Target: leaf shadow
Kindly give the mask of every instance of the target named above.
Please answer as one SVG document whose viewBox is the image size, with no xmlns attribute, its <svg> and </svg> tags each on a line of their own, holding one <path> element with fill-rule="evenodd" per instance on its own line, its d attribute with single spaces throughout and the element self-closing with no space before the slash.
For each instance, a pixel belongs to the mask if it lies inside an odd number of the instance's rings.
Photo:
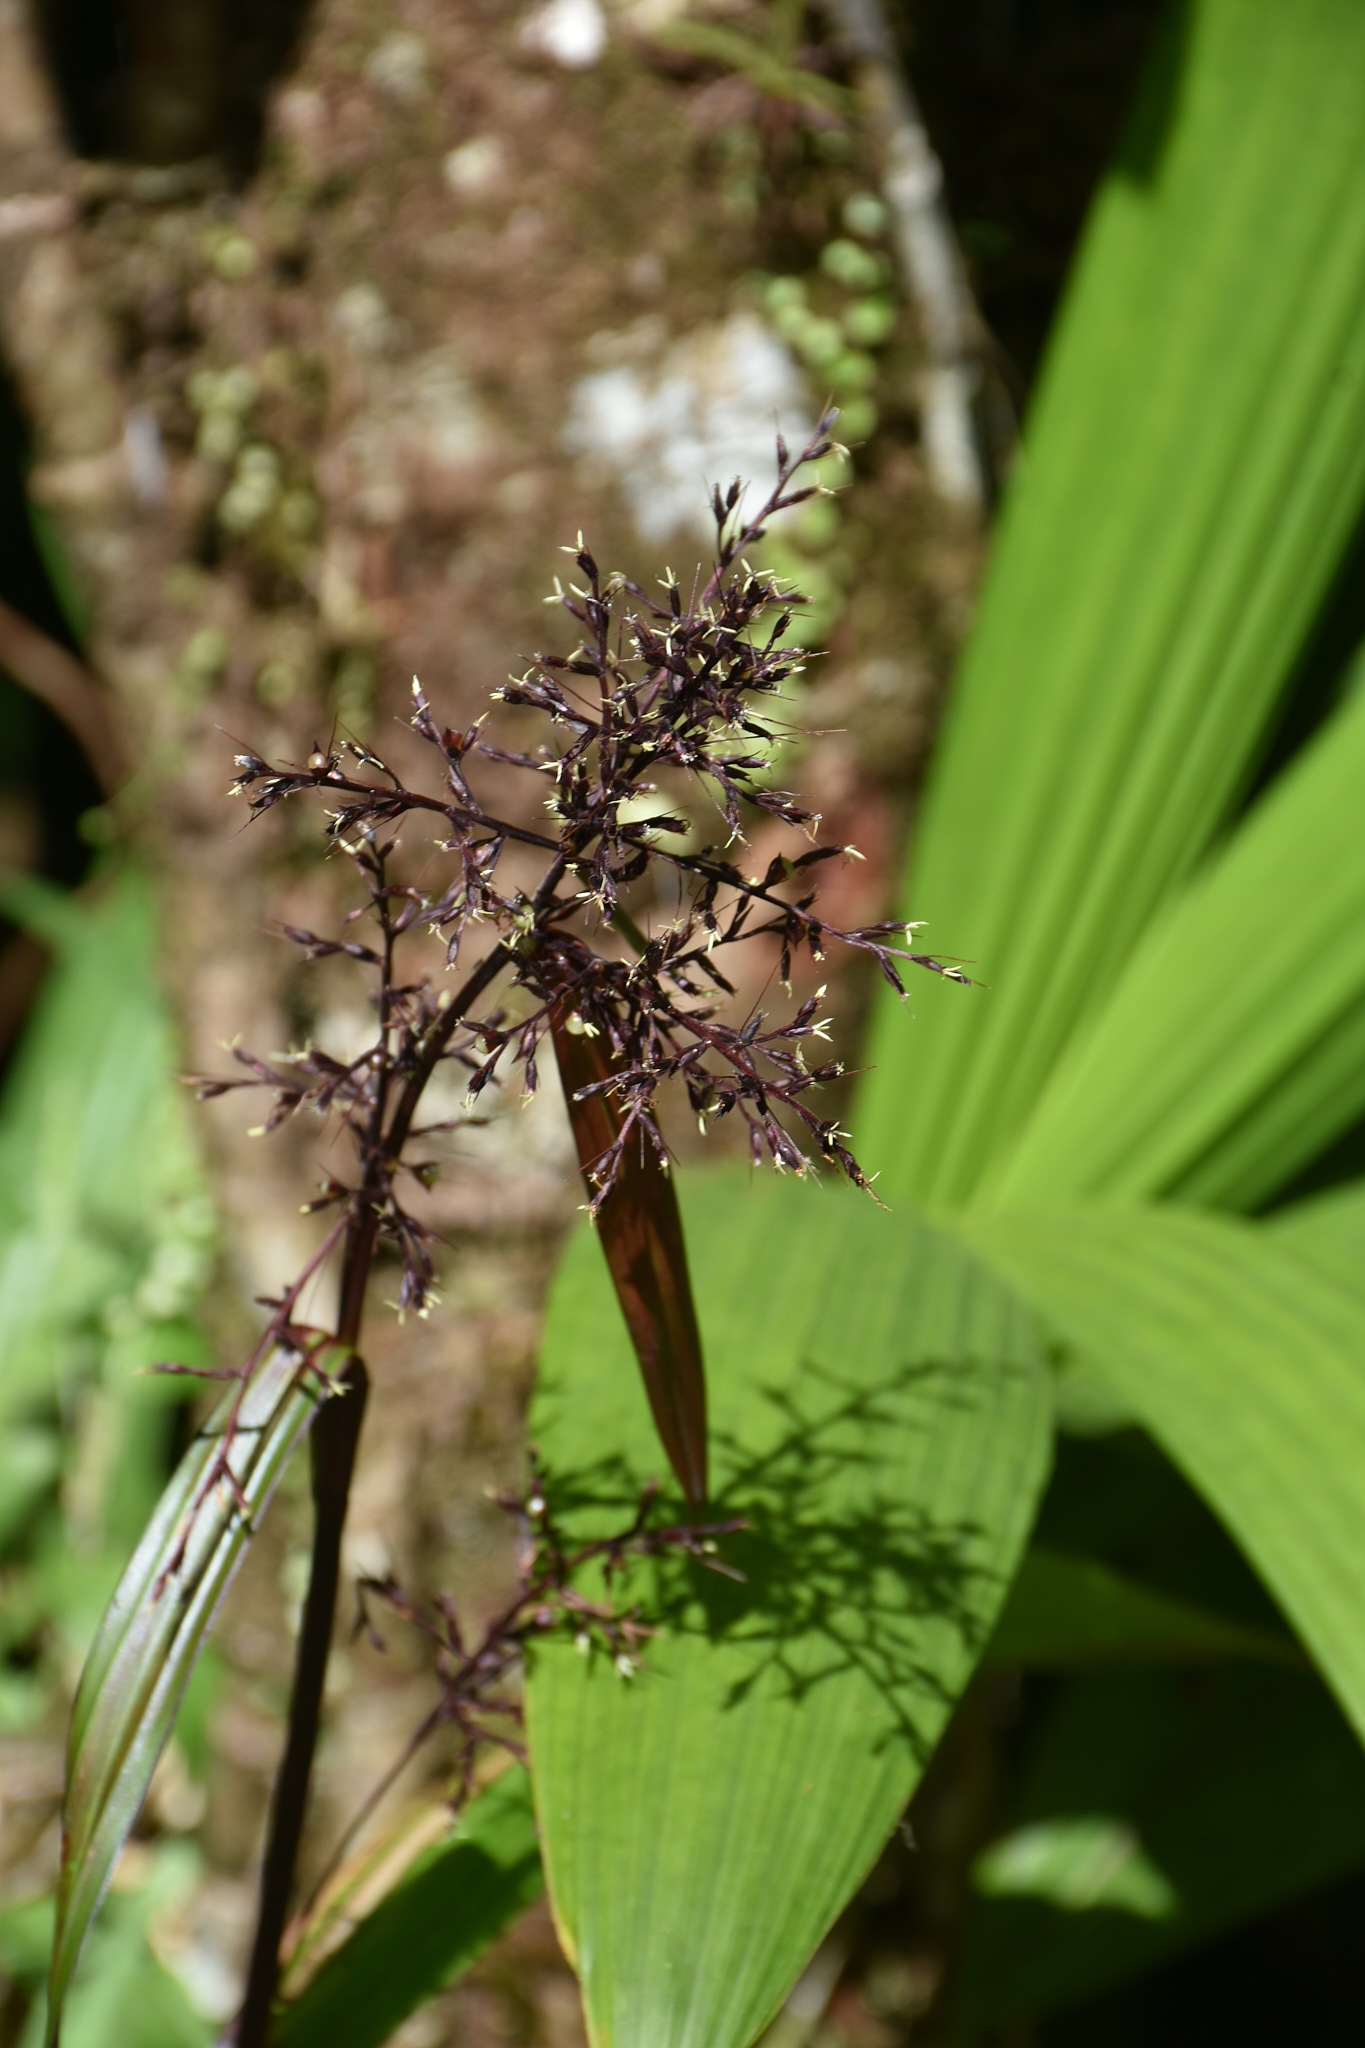
<svg viewBox="0 0 1365 2048">
<path fill-rule="evenodd" d="M 711 1436 L 719 1486 L 704 1519 L 743 1515 L 751 1526 L 720 1541 L 721 1559 L 745 1576 L 740 1584 L 681 1554 L 652 1559 L 633 1568 L 625 1591 L 667 1636 L 703 1636 L 728 1654 L 723 1707 L 736 1709 L 762 1686 L 798 1703 L 843 1674 L 860 1673 L 886 1713 L 875 1747 L 902 1738 L 923 1759 L 992 1625 L 1005 1580 L 992 1563 L 992 1533 L 969 1516 L 944 1516 L 912 1496 L 913 1476 L 922 1470 L 923 1439 L 949 1410 L 974 1413 L 1000 1397 L 1000 1369 L 957 1360 L 906 1366 L 874 1389 L 807 1361 L 795 1385 L 760 1387 L 742 1438 L 722 1425 Z M 554 1511 L 573 1516 L 577 1526 L 639 1499 L 639 1478 L 617 1453 L 548 1485 Z M 650 1521 L 673 1523 L 688 1511 L 665 1495 Z M 886 1455 L 893 1435 L 905 1444 L 904 1460 Z M 906 1485 L 896 1485 L 895 1463 L 904 1464 Z"/>
</svg>

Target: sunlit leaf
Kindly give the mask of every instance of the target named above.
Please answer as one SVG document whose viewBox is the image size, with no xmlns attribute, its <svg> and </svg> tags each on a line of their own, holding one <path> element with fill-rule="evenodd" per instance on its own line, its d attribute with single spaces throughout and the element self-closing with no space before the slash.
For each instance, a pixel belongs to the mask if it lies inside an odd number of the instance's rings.
<svg viewBox="0 0 1365 2048">
<path fill-rule="evenodd" d="M 964 1233 L 1063 1338 L 1108 1379 L 1218 1513 L 1278 1600 L 1360 1733 L 1365 1736 L 1365 1630 L 1361 1624 L 1361 1588 L 1365 1581 L 1365 1296 L 1322 1265 L 1292 1251 L 1265 1228 L 1175 1209 L 1098 1209 L 1050 1214 L 971 1212 L 958 1221 Z"/>
<path fill-rule="evenodd" d="M 300 1996 L 282 2008 L 273 2036 L 278 2048 L 379 2048 L 410 2013 L 462 1974 L 517 1915 L 542 1892 L 543 1877 L 530 1788 L 525 1772 L 518 1767 L 502 1776 L 462 1814 L 452 1835 L 421 1855 L 395 1887 L 325 1962 Z"/>
<path fill-rule="evenodd" d="M 1110 1002 L 1061 1060 L 1012 1153 L 988 1176 L 982 1195 L 1001 1202 L 1064 1201 L 1092 1193 L 1134 1201 L 1192 1187 L 1202 1201 L 1219 1204 L 1266 1197 L 1365 1108 L 1365 1063 L 1346 1073 L 1329 1053 L 1339 1040 L 1353 1044 L 1365 1029 L 1365 836 L 1360 829 L 1360 794 L 1365 785 L 1365 691 L 1358 689 L 1235 833 L 1229 845 L 1139 945 Z M 1281 1113 L 1277 1098 L 1289 1090 L 1293 1117 Z"/>
<path fill-rule="evenodd" d="M 556 1921 L 582 1982 L 591 2040 L 605 2048 L 744 2048 L 778 2007 L 826 1929 L 884 1845 L 989 1634 L 1024 1540 L 1045 1472 L 1049 1435 L 1047 1376 L 1029 1317 L 954 1241 L 846 1193 L 741 1176 L 706 1177 L 681 1187 L 712 1373 L 714 1493 L 708 1513 L 748 1516 L 752 1530 L 723 1539 L 723 1557 L 747 1575 L 740 1585 L 679 1559 L 639 1568 L 625 1590 L 662 1626 L 633 1678 L 560 1638 L 537 1647 L 527 1691 L 534 1785 Z M 572 1533 L 608 1533 L 631 1514 L 658 1460 L 638 1382 L 595 1249 L 585 1235 L 574 1244 L 556 1285 L 531 1427 L 548 1463 L 550 1499 Z"/>
<path fill-rule="evenodd" d="M 1359 1114 L 1365 1062 L 1365 1004 L 1346 1009 L 1254 1105 L 1222 1132 L 1217 1140 L 1169 1190 L 1173 1198 L 1194 1205 L 1209 1204 L 1254 1211 L 1278 1195 L 1295 1169 L 1316 1159 Z"/>
<path fill-rule="evenodd" d="M 236 1390 L 225 1398 L 183 1457 L 115 1593 L 85 1665 L 73 1712 L 69 1742 L 57 1924 L 51 1972 L 49 2042 L 55 2044 L 64 1996 L 80 1949 L 169 1735 L 191 1670 L 279 1475 L 313 1418 L 323 1393 L 323 1375 L 345 1355 L 331 1351 L 306 1368 L 297 1354 L 278 1350 L 265 1361 L 242 1400 L 231 1435 L 226 1432 Z M 212 1477 L 221 1460 L 230 1477 Z"/>
<path fill-rule="evenodd" d="M 659 1435 L 684 1494 L 695 1503 L 706 1499 L 708 1461 L 706 1387 L 703 1361 L 676 1188 L 642 1137 L 623 1149 L 618 1179 L 599 1210 L 596 1228 L 633 1344 Z M 579 1097 L 578 1091 L 611 1074 L 610 1056 L 604 1040 L 570 1030 L 556 1013 L 553 1026 L 555 1052 L 580 1162 L 586 1176 L 618 1139 L 620 1126 L 614 1104 L 606 1092 Z"/>
<path fill-rule="evenodd" d="M 1266 1222 L 1277 1242 L 1315 1260 L 1322 1260 L 1357 1286 L 1365 1290 L 1365 1183 L 1356 1181 L 1278 1211 Z"/>
<path fill-rule="evenodd" d="M 1197 866 L 1247 783 L 1304 640 L 1365 502 L 1365 12 L 1351 0 L 1195 0 L 1169 11 L 1126 144 L 1094 207 L 1026 428 L 1026 457 L 1015 474 L 975 627 L 950 700 L 918 833 L 905 914 L 928 921 L 927 943 L 970 958 L 987 991 L 930 985 L 916 995 L 917 1023 L 886 1001 L 872 1036 L 876 1072 L 859 1108 L 887 1189 L 954 1201 L 971 1195 L 999 1149 L 1013 1140 L 1069 1041 L 1107 999 L 1136 942 Z"/>
</svg>

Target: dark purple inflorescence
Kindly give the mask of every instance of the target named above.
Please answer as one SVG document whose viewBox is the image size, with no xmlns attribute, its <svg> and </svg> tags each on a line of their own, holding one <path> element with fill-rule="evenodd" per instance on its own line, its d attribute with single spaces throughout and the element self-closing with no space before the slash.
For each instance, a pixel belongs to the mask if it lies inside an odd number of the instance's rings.
<svg viewBox="0 0 1365 2048">
<path fill-rule="evenodd" d="M 347 1064 L 311 1047 L 275 1063 L 237 1053 L 250 1078 L 201 1081 L 202 1093 L 263 1084 L 276 1094 L 268 1129 L 305 1104 L 340 1115 L 357 1137 L 360 1170 L 354 1184 L 330 1179 L 316 1205 L 359 1204 L 404 1261 L 401 1307 L 423 1308 L 433 1277 L 428 1240 L 399 1197 L 402 1174 L 429 1171 L 403 1158 L 407 1142 L 427 1134 L 413 1122 L 422 1091 L 441 1060 L 463 1064 L 470 1106 L 509 1059 L 534 1091 L 541 1043 L 554 1023 L 597 1040 L 599 1077 L 577 1091 L 609 1097 L 615 1137 L 588 1168 L 593 1212 L 611 1195 L 628 1144 L 667 1159 L 655 1112 L 663 1084 L 679 1081 L 702 1122 L 735 1114 L 747 1125 L 752 1158 L 800 1173 L 824 1159 L 861 1187 L 868 1183 L 834 1118 L 820 1116 L 810 1097 L 842 1069 L 809 1056 L 827 1033 L 817 994 L 781 1017 L 726 1018 L 724 949 L 756 940 L 773 946 L 784 988 L 802 949 L 819 961 L 833 942 L 869 954 L 900 994 L 905 962 L 961 982 L 959 966 L 910 948 L 915 927 L 891 921 L 838 930 L 816 910 L 815 870 L 851 848 L 817 842 L 819 818 L 771 781 L 775 753 L 791 732 L 780 711 L 803 654 L 786 641 L 800 597 L 745 559 L 772 517 L 821 489 L 795 479 L 834 447 L 832 412 L 794 460 L 779 436 L 776 485 L 754 519 L 743 519 L 740 483 L 714 495 L 716 565 L 687 599 L 670 571 L 658 601 L 621 574 L 604 575 L 580 538 L 571 552 L 580 578 L 553 598 L 579 624 L 581 640 L 571 655 L 541 654 L 494 697 L 543 716 L 548 735 L 536 752 L 510 751 L 484 738 L 485 718 L 460 733 L 442 725 L 416 680 L 411 725 L 441 761 L 438 791 L 410 789 L 375 749 L 343 736 L 296 769 L 240 753 L 237 784 L 258 816 L 286 797 L 319 792 L 329 803 L 329 838 L 356 863 L 375 930 L 370 944 L 287 930 L 312 959 L 343 952 L 375 972 L 379 1027 L 374 1046 Z M 443 937 L 449 967 L 467 967 L 479 935 L 494 941 L 456 990 L 401 980 L 395 965 L 399 941 L 417 927 Z M 479 761 L 509 764 L 544 785 L 545 831 L 500 817 L 479 797 Z M 437 883 L 401 879 L 394 863 L 400 821 L 428 814 L 450 865 Z M 800 829 L 813 843 L 748 875 L 736 861 L 753 810 Z M 664 875 L 677 910 L 641 932 L 621 899 L 651 869 Z M 509 845 L 543 851 L 543 876 L 531 892 L 502 881 Z M 524 990 L 517 1017 L 479 1006 L 497 980 Z M 714 818 L 710 844 L 697 826 Z"/>
</svg>

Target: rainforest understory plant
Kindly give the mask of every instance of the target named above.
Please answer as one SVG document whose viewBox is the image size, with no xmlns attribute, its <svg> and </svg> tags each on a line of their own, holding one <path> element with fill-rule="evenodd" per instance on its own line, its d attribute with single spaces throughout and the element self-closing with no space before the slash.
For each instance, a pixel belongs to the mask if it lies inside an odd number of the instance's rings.
<svg viewBox="0 0 1365 2048">
<path fill-rule="evenodd" d="M 275 1300 L 256 1347 L 239 1367 L 205 1370 L 232 1385 L 157 1536 L 154 1576 L 132 1569 L 141 1596 L 168 1615 L 193 1595 L 202 1520 L 230 1512 L 249 1535 L 264 1501 L 245 1476 L 264 1427 L 254 1408 L 268 1379 L 271 1414 L 289 1410 L 288 1449 L 310 1423 L 316 1525 L 285 1754 L 276 1788 L 238 2048 L 268 2039 L 339 1586 L 341 1533 L 369 1382 L 356 1350 L 377 1255 L 399 1260 L 398 1313 L 426 1317 L 437 1301 L 432 1233 L 407 1204 L 440 1170 L 422 1148 L 477 1117 L 481 1096 L 519 1075 L 524 1098 L 534 1095 L 545 1040 L 553 1045 L 595 1222 L 661 1440 L 694 1519 L 651 1529 L 652 1484 L 621 1534 L 571 1544 L 560 1536 L 540 1485 L 508 1503 L 522 1526 L 519 1593 L 477 1645 L 467 1645 L 450 1602 L 424 1615 L 393 1584 L 368 1586 L 431 1638 L 443 1691 L 413 1745 L 450 1720 L 464 1736 L 453 1804 L 468 1795 L 478 1744 L 492 1739 L 522 1756 L 513 1676 L 526 1640 L 567 1624 L 584 1651 L 599 1643 L 627 1676 L 654 1627 L 637 1607 L 590 1601 L 571 1582 L 589 1560 L 619 1572 L 627 1558 L 675 1553 L 742 1581 L 717 1553 L 717 1539 L 747 1527 L 744 1519 L 697 1520 L 708 1496 L 706 1383 L 681 1222 L 656 1104 L 664 1087 L 679 1082 L 703 1131 L 733 1115 L 745 1126 L 750 1161 L 803 1177 L 821 1164 L 871 1192 L 842 1129 L 811 1102 L 843 1066 L 807 1057 L 826 1036 L 821 990 L 782 1013 L 726 1016 L 728 948 L 765 946 L 790 1006 L 793 963 L 838 944 L 868 955 L 900 997 L 905 964 L 965 983 L 960 965 L 913 948 L 915 924 L 889 920 L 844 931 L 820 916 L 814 884 L 819 865 L 857 849 L 817 841 L 819 818 L 775 783 L 774 760 L 796 729 L 786 714 L 804 659 L 786 638 L 804 597 L 746 559 L 773 520 L 826 488 L 801 476 L 838 449 L 832 408 L 795 456 L 778 436 L 776 484 L 752 517 L 740 481 L 714 493 L 715 556 L 686 597 L 670 570 L 659 601 L 620 573 L 604 576 L 580 537 L 570 552 L 582 581 L 555 593 L 583 636 L 571 654 L 541 653 L 494 698 L 542 718 L 550 736 L 532 753 L 442 725 L 417 679 L 410 724 L 440 762 L 439 790 L 410 788 L 376 748 L 339 734 L 297 768 L 239 751 L 236 784 L 256 818 L 288 798 L 322 797 L 328 848 L 351 860 L 364 899 L 347 917 L 365 936 L 327 937 L 287 925 L 285 933 L 312 961 L 342 954 L 374 977 L 375 1040 L 347 1061 L 312 1044 L 273 1060 L 236 1047 L 242 1077 L 196 1077 L 199 1098 L 262 1088 L 274 1096 L 262 1135 L 306 1109 L 351 1138 L 354 1176 L 328 1175 L 309 1210 L 332 1219 L 306 1266 Z M 550 828 L 542 833 L 491 812 L 478 793 L 478 767 L 492 760 L 537 779 Z M 51 2039 L 89 1904 L 92 1869 L 68 1860 L 54 1964 Z M 68 1836 L 88 1785 L 78 1766 L 107 1670 L 105 1624 L 75 1709 Z M 811 844 L 749 876 L 736 861 L 754 812 L 797 829 Z M 648 874 L 666 877 L 677 908 L 640 931 L 621 899 Z M 305 1322 L 299 1302 L 334 1260 L 340 1266 L 335 1330 Z M 427 1086 L 452 1065 L 466 1083 L 462 1115 L 421 1121 Z M 405 938 L 440 939 L 453 986 L 408 968 Z M 499 869 L 510 846 L 545 856 L 535 888 L 505 883 Z M 125 1830 L 156 1754 L 141 1752 L 133 1784 L 111 1784 Z M 358 1815 L 348 1839 L 410 1754 L 406 1751 Z M 94 1874 L 104 1880 L 117 1831 L 105 1835 Z M 664 808 L 645 807 L 661 777 L 672 777 Z M 118 1622 L 129 1605 L 127 1580 L 112 1612 Z M 708 818 L 718 843 L 694 843 Z"/>
<path fill-rule="evenodd" d="M 467 1088 L 497 1053 L 514 1074 L 528 1021 L 555 1039 L 598 1226 L 573 1237 L 553 1283 L 528 1426 L 542 1459 L 519 1506 L 531 1627 L 474 1643 L 428 1612 L 452 1720 L 526 1750 L 317 1970 L 290 1972 L 272 2020 L 280 2048 L 376 2048 L 546 1884 L 596 2048 L 751 2048 L 852 1900 L 856 1924 L 905 1810 L 945 1771 L 952 1825 L 915 1806 L 925 1899 L 955 1902 L 926 1938 L 937 2039 L 982 2044 L 1128 1989 L 1239 1928 L 1262 1956 L 1267 1915 L 1319 1903 L 1365 1866 L 1365 1285 L 1365 844 L 1358 823 L 1365 757 L 1357 556 L 1365 513 L 1365 18 L 1351 0 L 1199 0 L 1173 13 L 1078 257 L 917 821 L 904 907 L 978 962 L 989 991 L 965 997 L 936 955 L 911 1029 L 891 986 L 880 987 L 856 1119 L 881 1173 L 871 1202 L 817 1111 L 792 1026 L 705 1020 L 709 937 L 767 925 L 774 970 L 817 921 L 807 870 L 734 882 L 725 850 L 699 855 L 618 806 L 606 873 L 646 857 L 680 894 L 664 931 L 635 931 L 586 842 L 536 920 L 534 884 L 502 932 L 505 1015 L 479 994 L 446 1042 Z M 73 1731 L 61 1968 L 68 1970 L 235 1552 L 283 1460 L 354 1355 L 348 1343 L 292 1325 L 244 1391 L 233 1441 L 208 1427 L 179 1471 L 98 1639 Z M 403 792 L 368 759 L 328 748 L 292 777 L 248 757 L 253 797 L 319 790 L 381 809 L 342 827 L 381 931 L 412 907 L 411 847 L 384 854 Z M 817 1187 L 742 1167 L 662 1172 L 654 1085 L 678 1071 L 773 1156 L 787 1143 L 834 1168 Z M 585 651 L 512 687 L 559 693 L 555 760 L 526 757 L 565 815 L 515 854 L 557 860 L 581 799 L 556 765 L 586 741 L 591 800 L 606 660 L 588 611 L 610 595 L 579 569 Z M 406 1168 L 381 1146 L 384 1170 L 356 1224 L 399 1251 L 415 1306 L 429 1287 L 430 1247 L 407 1217 Z M 356 1392 L 323 1402 L 315 1435 L 320 1546 L 344 1499 L 347 1458 L 321 1453 L 359 1419 Z M 338 1077 L 270 1062 L 243 1077 L 291 1103 Z M 396 975 L 393 1046 L 445 1024 Z M 214 1459 L 231 1483 L 203 1495 L 178 1576 L 152 1597 Z M 507 1635 L 524 1651 L 523 1725 L 477 1702 L 505 1703 Z M 365 1173 L 324 1195 L 340 1251 Z M 877 927 L 851 936 L 896 971 L 914 943 Z M 962 1823 L 961 1791 L 1000 1770 L 1001 1804 Z M 615 592 L 666 649 L 674 607 Z M 721 690 L 728 664 L 704 633 L 688 673 Z M 606 1543 L 610 1594 L 563 1567 Z M 441 842 L 479 807 L 443 784 Z M 638 768 L 668 815 L 678 760 Z M 740 793 L 770 791 L 710 740 Z M 480 735 L 451 749 L 477 791 Z M 676 1280 L 683 1224 L 696 1299 Z M 369 1078 L 349 1114 L 364 1143 Z"/>
</svg>

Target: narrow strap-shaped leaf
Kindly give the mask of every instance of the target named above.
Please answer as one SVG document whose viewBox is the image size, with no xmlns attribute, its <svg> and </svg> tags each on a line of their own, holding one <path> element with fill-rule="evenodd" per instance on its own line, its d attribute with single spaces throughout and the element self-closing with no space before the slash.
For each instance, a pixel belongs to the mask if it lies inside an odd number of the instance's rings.
<svg viewBox="0 0 1365 2048">
<path fill-rule="evenodd" d="M 1285 1244 L 1263 1226 L 1171 1209 L 1105 1209 L 1041 1214 L 967 1212 L 956 1225 L 1090 1366 L 1106 1377 L 1215 1509 L 1261 1574 L 1363 1738 L 1365 1724 L 1365 1293 Z"/>
<path fill-rule="evenodd" d="M 1104 1001 L 1146 925 L 1193 871 L 1244 785 L 1300 648 L 1365 502 L 1365 11 L 1353 0 L 1195 0 L 1170 10 L 1128 144 L 1096 203 L 1027 427 L 1027 458 L 1012 489 L 973 633 L 952 693 L 918 834 L 905 914 L 927 920 L 932 944 L 970 958 L 988 993 L 926 987 L 913 1027 L 889 1000 L 876 1017 L 871 1054 L 878 1067 L 859 1106 L 884 1170 L 879 1189 L 955 1201 L 971 1194 L 992 1157 L 1017 1132 L 1076 1027 Z"/>
<path fill-rule="evenodd" d="M 276 1481 L 316 1413 L 330 1369 L 345 1359 L 337 1348 L 305 1366 L 298 1354 L 280 1348 L 270 1355 L 242 1397 L 229 1440 L 224 1441 L 237 1390 L 224 1399 L 182 1459 L 111 1601 L 82 1674 L 72 1717 L 49 2005 L 49 2048 L 58 2041 L 63 2000 L 82 1944 L 172 1728 L 184 1687 Z M 205 1482 L 221 1457 L 229 1472 L 205 1490 Z"/>
<path fill-rule="evenodd" d="M 879 1210 L 863 1197 L 740 1173 L 679 1179 L 710 1362 L 716 1506 L 752 1526 L 722 1540 L 723 1561 L 746 1574 L 738 1585 L 689 1560 L 662 1559 L 611 1590 L 662 1631 L 645 1642 L 635 1676 L 557 1636 L 536 1646 L 527 1688 L 532 1775 L 556 1923 L 580 1974 L 594 2048 L 746 2048 L 780 2005 L 828 1927 L 883 1848 L 986 1641 L 1025 1542 L 1049 1459 L 1051 1391 L 1037 1331 L 1015 1297 L 950 1238 Z M 554 1291 L 531 1427 L 547 1461 L 551 1506 L 575 1541 L 628 1524 L 652 1469 L 652 1430 L 600 1263 L 585 1233 L 571 1249 Z"/>
<path fill-rule="evenodd" d="M 1092 1193 L 1134 1201 L 1161 1195 L 1195 1172 L 1203 1199 L 1219 1205 L 1233 1192 L 1210 1177 L 1208 1154 L 1226 1140 L 1235 1145 L 1241 1172 L 1271 1185 L 1313 1155 L 1300 1147 L 1328 1141 L 1365 1105 L 1365 1068 L 1343 1075 L 1339 1059 L 1321 1056 L 1339 1026 L 1357 1043 L 1365 1026 L 1365 836 L 1360 823 L 1365 779 L 1365 690 L 1358 690 L 1243 824 L 1227 847 L 1140 945 L 1107 1006 L 1062 1059 L 1013 1151 L 984 1180 L 980 1196 L 1012 1205 L 1065 1201 Z M 1270 1157 L 1257 1160 L 1239 1127 L 1254 1108 L 1261 1133 L 1279 1139 Z M 1281 1129 L 1270 1103 L 1280 1085 L 1292 1088 L 1300 1131 Z"/>
<path fill-rule="evenodd" d="M 1365 1003 L 1343 1011 L 1291 1066 L 1172 1183 L 1169 1197 L 1188 1206 L 1216 1206 L 1253 1213 L 1272 1199 L 1298 1171 L 1310 1164 L 1365 1111 Z"/>
<path fill-rule="evenodd" d="M 707 1497 L 707 1416 L 704 1366 L 676 1189 L 641 1133 L 622 1151 L 619 1177 L 598 1212 L 596 1228 L 635 1352 L 661 1442 L 687 1499 L 698 1504 Z M 611 1075 L 610 1055 L 602 1038 L 572 1031 L 556 1009 L 552 1017 L 554 1048 L 584 1178 L 617 1141 L 621 1126 L 615 1106 L 606 1091 L 580 1097 L 579 1091 Z"/>
<path fill-rule="evenodd" d="M 300 1996 L 282 2007 L 274 2027 L 276 2048 L 379 2048 L 411 2012 L 461 1975 L 544 1887 L 530 1785 L 525 1771 L 518 1766 L 501 1777 L 462 1814 L 451 1837 L 425 1851 L 394 1888 L 325 1962 Z"/>
</svg>

